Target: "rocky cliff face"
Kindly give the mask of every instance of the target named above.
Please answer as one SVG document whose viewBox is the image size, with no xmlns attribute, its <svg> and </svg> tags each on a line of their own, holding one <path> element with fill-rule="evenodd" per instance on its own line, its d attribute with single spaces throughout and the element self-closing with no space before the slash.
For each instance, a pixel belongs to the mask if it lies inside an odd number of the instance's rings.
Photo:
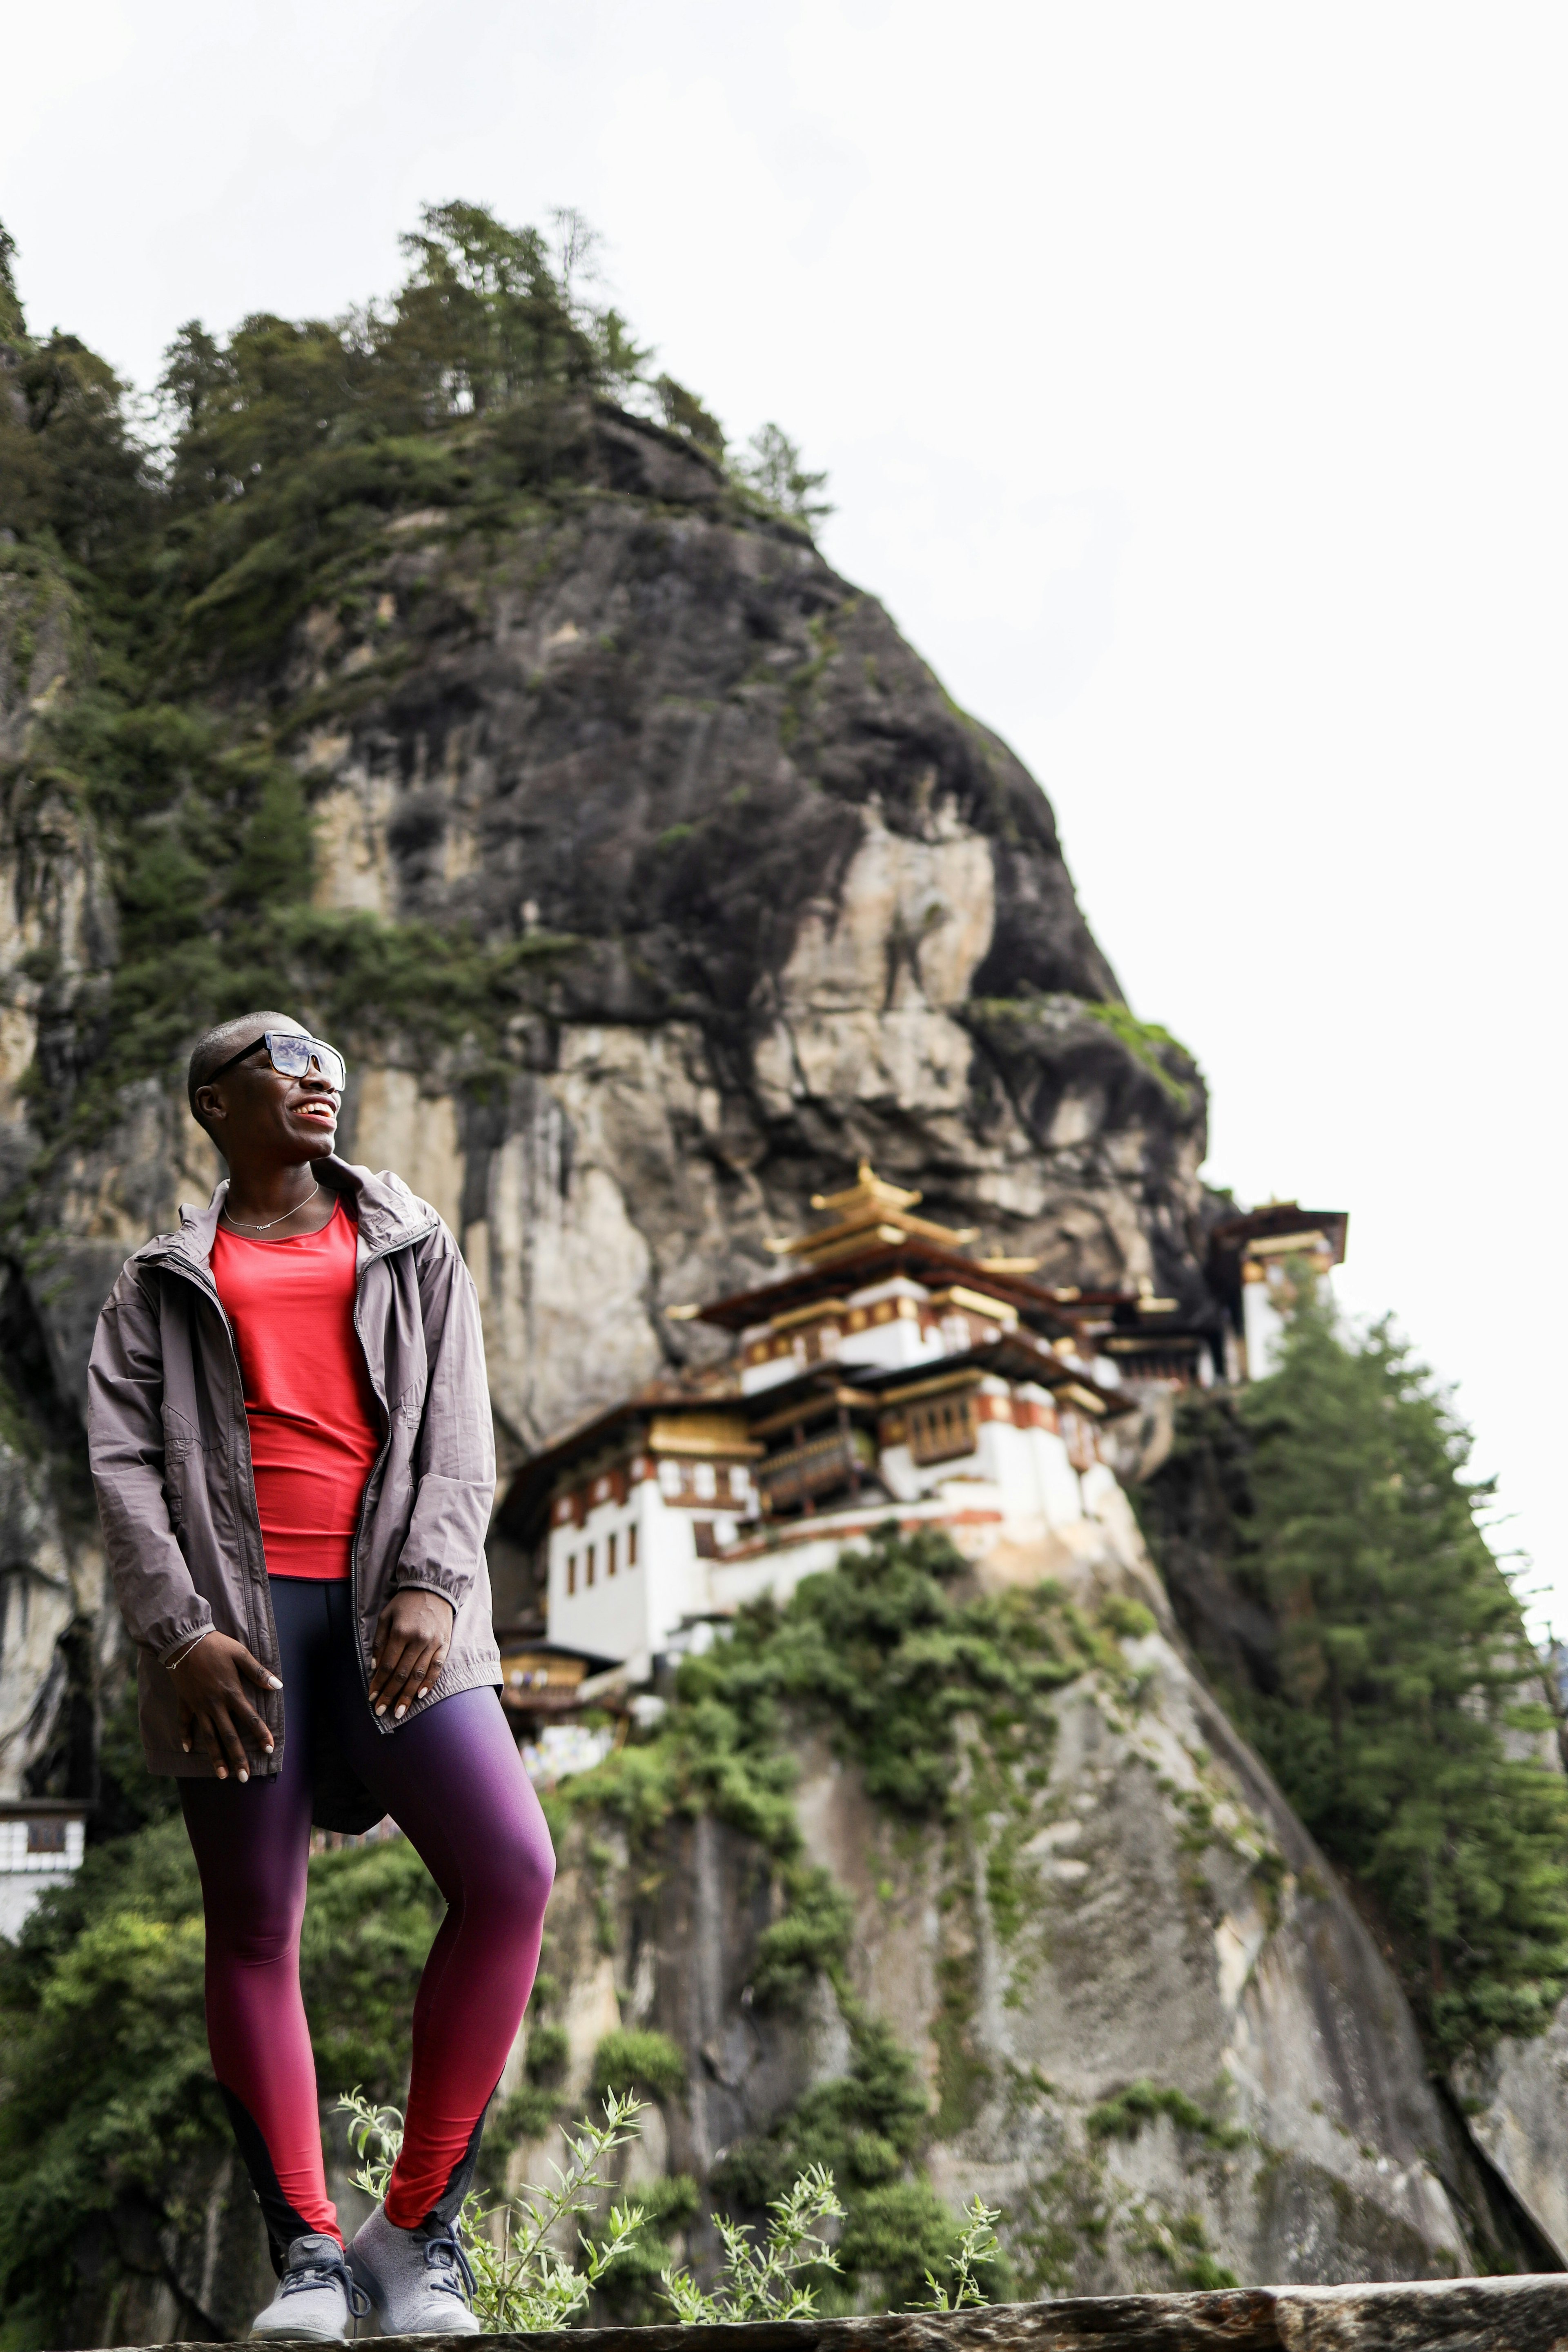
<svg viewBox="0 0 1568 2352">
<path fill-rule="evenodd" d="M 279 674 L 227 688 L 236 726 L 265 723 L 307 778 L 318 829 L 315 893 L 330 952 L 356 911 L 404 928 L 424 922 L 532 978 L 510 1005 L 486 1001 L 461 1036 L 424 1018 L 415 971 L 390 1008 L 374 967 L 353 973 L 333 1000 L 355 1066 L 345 1139 L 355 1156 L 397 1163 L 460 1230 L 486 1296 L 498 1408 L 515 1451 L 705 1339 L 663 1320 L 664 1307 L 765 1272 L 764 1235 L 804 1222 L 808 1194 L 864 1154 L 1065 1280 L 1191 1281 L 1205 1106 L 1195 1069 L 1168 1045 L 1126 1041 L 1094 1013 L 1116 987 L 1078 908 L 1047 800 L 1003 744 L 953 707 L 873 600 L 848 588 L 800 535 L 738 510 L 713 467 L 654 428 L 596 415 L 576 492 L 499 541 L 459 509 L 393 516 L 353 587 L 308 614 Z M 112 913 L 81 815 L 21 768 L 11 781 L 8 1066 L 14 1081 L 30 1063 L 40 1018 L 112 960 Z M 52 1172 L 46 1208 L 85 1296 L 37 1295 L 68 1385 L 111 1251 L 167 1214 L 203 1157 L 153 1089 L 118 1135 Z M 32 632 L 27 674 L 14 646 L 5 690 L 16 757 L 33 712 L 64 689 L 65 629 Z M 29 1155 L 13 1110 L 13 1164 Z"/>
<path fill-rule="evenodd" d="M 458 1231 L 482 1297 L 503 1463 L 656 1370 L 718 1343 L 668 1308 L 765 1276 L 765 1237 L 807 1223 L 809 1196 L 866 1157 L 1001 1252 L 1038 1255 L 1047 1278 L 1201 1297 L 1205 1094 L 1182 1049 L 1131 1020 L 1077 906 L 1047 799 L 1002 743 L 951 703 L 873 600 L 847 585 L 798 531 L 743 503 L 696 448 L 586 403 L 572 413 L 550 495 L 505 525 L 461 505 L 395 511 L 289 634 L 281 659 L 215 677 L 211 705 L 238 741 L 266 740 L 304 782 L 314 823 L 313 916 L 293 930 L 300 1009 L 351 1055 L 344 1150 L 400 1171 Z M 1433 2096 L 1398 1990 L 1301 1830 L 1189 1668 L 1131 1521 L 1108 1501 L 1103 1544 L 1074 1564 L 1089 1606 L 1114 1590 L 1143 1594 L 1157 1624 L 1061 1693 L 1050 1777 L 1026 1850 L 1027 1918 L 1000 1921 L 973 1856 L 955 1906 L 942 1856 L 902 1843 L 825 1748 L 806 1748 L 798 1804 L 809 1850 L 854 1899 L 854 1985 L 938 2081 L 942 1983 L 965 1973 L 971 2090 L 944 2106 L 929 2166 L 943 2192 L 980 2190 L 1008 2206 L 1019 2272 L 1035 2286 L 1163 2284 L 1218 2263 L 1250 2279 L 1415 2276 L 1512 2259 L 1470 2149 Z M 71 1120 L 82 1073 L 112 1061 L 104 1012 L 126 902 L 89 798 L 53 760 L 51 718 L 92 679 L 68 586 L 20 555 L 0 580 L 0 1168 L 6 1188 L 8 1418 L 0 1421 L 0 1790 L 85 1788 L 115 1640 L 81 1487 L 79 1405 L 93 1317 L 123 1255 L 217 1173 L 169 1068 L 122 1087 L 96 1121 Z M 807 2020 L 759 2025 L 744 1999 L 762 1881 L 732 1834 L 708 1821 L 672 1833 L 652 1891 L 628 1865 L 605 1893 L 576 1848 L 554 1914 L 577 2075 L 611 2024 L 657 2022 L 688 2053 L 689 2097 L 666 2105 L 646 2161 L 695 2170 L 846 2063 L 844 2019 L 825 1984 Z M 1149 2111 L 1113 2105 L 1142 2077 L 1161 2094 Z"/>
<path fill-rule="evenodd" d="M 847 1982 L 837 1995 L 825 1979 L 797 2015 L 780 2017 L 752 1995 L 761 1935 L 773 1914 L 754 1846 L 709 1818 L 669 1831 L 655 1852 L 587 1826 L 573 1838 L 549 1929 L 573 2052 L 567 2089 L 585 2093 L 600 2038 L 618 2026 L 654 2027 L 684 2052 L 687 2084 L 661 2097 L 632 2177 L 666 2168 L 706 2179 L 820 2085 L 847 2073 L 857 2003 L 888 2022 L 916 2056 L 937 2118 L 925 2158 L 932 2182 L 955 2206 L 977 2193 L 1004 2210 L 1003 2234 L 1022 2293 L 1153 2291 L 1177 2284 L 1436 2276 L 1521 2262 L 1522 2242 L 1500 2224 L 1467 2135 L 1433 2090 L 1402 1997 L 1372 1939 L 1267 1775 L 1193 1675 L 1129 1517 L 1109 1504 L 1098 1547 L 1067 1580 L 1084 1612 L 1132 1601 L 1147 1624 L 1056 1697 L 1050 1773 L 1021 1826 L 1002 1808 L 965 1807 L 962 1832 L 913 1836 L 820 1734 L 802 1738 L 796 1804 L 807 1859 L 827 1871 L 854 1906 Z M 520 2150 L 513 2169 L 536 2178 L 543 2146 Z"/>
</svg>

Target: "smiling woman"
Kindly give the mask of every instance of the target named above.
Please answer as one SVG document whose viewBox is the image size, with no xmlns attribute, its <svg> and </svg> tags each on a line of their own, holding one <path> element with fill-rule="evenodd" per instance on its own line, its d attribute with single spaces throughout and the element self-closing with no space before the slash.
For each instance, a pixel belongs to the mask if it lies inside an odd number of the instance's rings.
<svg viewBox="0 0 1568 2352">
<path fill-rule="evenodd" d="M 204 1892 L 207 2030 L 217 2082 L 265 2215 L 281 2285 L 252 2332 L 340 2340 L 370 2297 L 391 2332 L 477 2333 L 453 2224 L 474 2174 L 482 2120 L 531 1991 L 553 1863 L 542 1814 L 502 1713 L 482 1542 L 494 1486 L 493 1445 L 475 1290 L 449 1231 L 397 1178 L 347 1165 L 333 1151 L 343 1059 L 287 1015 L 263 1011 L 207 1032 L 190 1059 L 188 1102 L 231 1171 L 206 1209 L 135 1253 L 101 1315 L 89 1375 L 92 1465 L 118 1599 L 138 1649 L 143 1736 L 152 1769 L 174 1773 Z M 390 1811 L 407 1833 L 448 1903 L 416 2006 L 406 2135 L 385 2199 L 346 2253 L 324 2179 L 313 2067 L 298 1974 L 310 1825 L 361 1830 Z"/>
<path fill-rule="evenodd" d="M 331 1151 L 345 1072 L 342 1057 L 285 1014 L 262 1012 L 222 1024 L 201 1038 L 191 1056 L 187 1093 L 193 1115 L 228 1162 L 231 1173 L 221 1217 L 234 1229 L 260 1234 L 287 1223 L 297 1235 L 325 1226 L 335 1207 L 310 1172 L 312 1160 Z"/>
</svg>

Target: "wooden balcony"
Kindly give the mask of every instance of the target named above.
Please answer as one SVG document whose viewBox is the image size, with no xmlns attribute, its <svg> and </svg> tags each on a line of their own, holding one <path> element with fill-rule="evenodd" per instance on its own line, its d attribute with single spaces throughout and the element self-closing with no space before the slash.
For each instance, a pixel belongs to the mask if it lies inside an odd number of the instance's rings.
<svg viewBox="0 0 1568 2352">
<path fill-rule="evenodd" d="M 810 1508 L 819 1497 L 857 1488 L 863 1475 L 875 1466 L 875 1450 L 868 1434 L 858 1430 L 835 1430 L 770 1455 L 755 1465 L 754 1474 L 764 1517 L 796 1508 Z"/>
</svg>

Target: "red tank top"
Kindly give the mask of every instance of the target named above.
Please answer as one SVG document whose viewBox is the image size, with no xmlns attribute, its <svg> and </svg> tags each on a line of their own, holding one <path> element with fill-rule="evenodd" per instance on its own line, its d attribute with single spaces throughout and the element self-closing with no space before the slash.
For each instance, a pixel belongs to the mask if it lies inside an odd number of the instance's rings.
<svg viewBox="0 0 1568 2352">
<path fill-rule="evenodd" d="M 379 1451 L 377 1408 L 353 1324 L 357 1229 L 339 1203 L 321 1232 L 275 1242 L 253 1241 L 218 1226 L 210 1260 L 215 1284 L 235 1334 L 248 1423 L 257 1498 L 268 1570 L 272 1574 L 324 1580 L 345 1579 L 363 1485 Z"/>
</svg>

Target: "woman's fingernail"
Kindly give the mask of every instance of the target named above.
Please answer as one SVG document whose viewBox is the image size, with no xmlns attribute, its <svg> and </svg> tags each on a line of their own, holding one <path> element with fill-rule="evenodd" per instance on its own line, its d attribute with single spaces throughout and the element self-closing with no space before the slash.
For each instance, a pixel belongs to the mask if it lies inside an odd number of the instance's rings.
<svg viewBox="0 0 1568 2352">
<path fill-rule="evenodd" d="M 378 1668 L 379 1663 L 378 1655 L 373 1654 L 371 1661 L 371 1665 L 373 1672 Z"/>
<path fill-rule="evenodd" d="M 280 1690 L 284 1687 L 280 1679 L 276 1676 L 269 1676 L 269 1687 L 275 1690 Z"/>
<path fill-rule="evenodd" d="M 274 1752 L 275 1744 L 272 1739 L 268 1738 L 265 1743 L 266 1749 L 268 1754 Z"/>
<path fill-rule="evenodd" d="M 428 1690 L 429 1685 L 421 1685 L 416 1695 L 416 1696 L 421 1698 L 426 1695 Z"/>
<path fill-rule="evenodd" d="M 221 1780 L 226 1780 L 227 1776 L 226 1769 L 219 1765 L 216 1769 L 217 1778 Z"/>
<path fill-rule="evenodd" d="M 376 1706 L 375 1711 L 378 1717 L 385 1715 L 386 1709 L 385 1703 L 383 1702 Z"/>
<path fill-rule="evenodd" d="M 395 1719 L 401 1718 L 406 1711 L 406 1706 L 405 1703 L 400 1703 L 395 1710 Z"/>
<path fill-rule="evenodd" d="M 248 1771 L 242 1768 L 238 1770 L 237 1777 L 241 1783 L 247 1782 L 249 1777 Z"/>
<path fill-rule="evenodd" d="M 183 1752 L 189 1754 L 192 1752 L 192 1745 L 189 1741 L 182 1742 L 183 1748 Z"/>
</svg>

